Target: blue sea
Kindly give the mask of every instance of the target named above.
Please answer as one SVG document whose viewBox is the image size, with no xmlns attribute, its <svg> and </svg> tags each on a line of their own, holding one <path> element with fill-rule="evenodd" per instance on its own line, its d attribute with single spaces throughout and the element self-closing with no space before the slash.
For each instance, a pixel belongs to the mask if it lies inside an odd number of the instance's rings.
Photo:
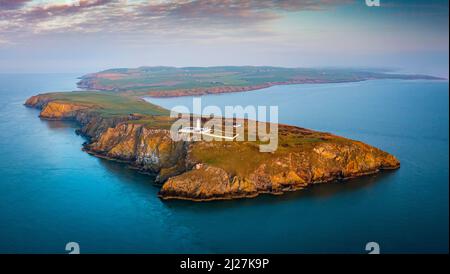
<svg viewBox="0 0 450 274">
<path fill-rule="evenodd" d="M 77 125 L 71 122 L 43 121 L 38 118 L 39 110 L 25 108 L 22 103 L 30 96 L 41 92 L 74 90 L 77 74 L 0 74 L 0 253 L 66 253 L 65 246 L 68 242 L 79 242 L 81 253 L 289 253 L 365 253 L 366 242 L 378 242 L 382 253 L 440 253 L 449 251 L 449 81 L 422 81 L 380 80 L 355 83 L 279 86 L 257 91 L 203 97 L 203 104 L 226 105 L 278 105 L 280 122 L 333 133 L 366 142 L 394 154 L 401 162 L 401 169 L 341 183 L 318 185 L 305 190 L 280 196 L 264 195 L 254 199 L 200 203 L 185 201 L 162 201 L 157 196 L 158 188 L 148 176 L 136 172 L 125 165 L 93 157 L 81 151 L 81 145 L 86 140 L 74 133 Z M 192 97 L 149 100 L 166 108 L 181 104 L 191 106 Z"/>
</svg>

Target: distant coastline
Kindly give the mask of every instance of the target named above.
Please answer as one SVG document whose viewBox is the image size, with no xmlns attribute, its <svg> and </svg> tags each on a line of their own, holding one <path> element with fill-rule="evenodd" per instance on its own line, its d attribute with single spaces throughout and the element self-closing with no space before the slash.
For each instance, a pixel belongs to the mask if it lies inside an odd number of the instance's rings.
<svg viewBox="0 0 450 274">
<path fill-rule="evenodd" d="M 79 88 L 90 90 L 109 91 L 153 97 L 165 97 L 198 96 L 204 95 L 258 90 L 278 85 L 339 83 L 356 82 L 379 79 L 392 79 L 415 80 L 419 79 L 430 80 L 446 80 L 443 78 L 418 74 L 398 74 L 376 70 L 368 70 L 329 68 L 318 69 L 312 68 L 292 68 L 270 67 L 263 66 L 259 67 L 246 66 L 242 67 L 235 66 L 231 67 L 189 67 L 185 68 L 167 67 L 146 67 L 111 69 L 82 76 L 77 84 Z"/>
</svg>

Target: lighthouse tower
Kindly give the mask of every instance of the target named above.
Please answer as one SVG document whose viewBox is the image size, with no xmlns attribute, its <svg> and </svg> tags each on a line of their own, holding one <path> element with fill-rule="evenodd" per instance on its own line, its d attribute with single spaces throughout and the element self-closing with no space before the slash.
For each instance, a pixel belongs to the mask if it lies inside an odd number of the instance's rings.
<svg viewBox="0 0 450 274">
<path fill-rule="evenodd" d="M 195 130 L 200 131 L 201 131 L 201 120 L 202 119 L 198 118 L 197 117 L 196 122 Z"/>
</svg>

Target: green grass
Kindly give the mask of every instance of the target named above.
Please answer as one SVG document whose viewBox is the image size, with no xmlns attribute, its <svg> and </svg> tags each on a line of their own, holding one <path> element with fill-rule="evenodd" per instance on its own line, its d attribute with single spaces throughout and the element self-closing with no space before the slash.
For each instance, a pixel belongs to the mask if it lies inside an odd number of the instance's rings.
<svg viewBox="0 0 450 274">
<path fill-rule="evenodd" d="M 314 68 L 290 68 L 246 66 L 238 67 L 227 66 L 223 67 L 187 67 L 183 68 L 169 67 L 145 67 L 130 69 L 112 69 L 97 73 L 97 74 L 84 76 L 83 79 L 87 81 L 95 82 L 96 86 L 100 86 L 102 90 L 131 91 L 137 94 L 150 93 L 156 91 L 166 91 L 188 89 L 205 89 L 215 87 L 236 87 L 260 85 L 277 82 L 301 81 L 332 82 L 358 81 L 372 79 L 432 79 L 433 77 L 422 75 L 406 75 L 386 73 L 380 70 L 354 69 Z"/>
<path fill-rule="evenodd" d="M 264 161 L 268 160 L 272 155 L 269 153 L 260 153 L 258 146 L 249 142 L 219 142 L 215 141 L 213 142 L 199 142 L 194 145 L 192 151 L 192 157 L 197 160 L 204 163 L 221 168 L 228 172 L 229 174 L 238 175 L 244 177 L 249 175 L 248 172 L 252 171 Z"/>
<path fill-rule="evenodd" d="M 325 133 L 283 125 L 279 125 L 278 146 L 276 150 L 272 153 L 259 153 L 259 145 L 266 144 L 267 142 L 256 141 L 228 142 L 199 142 L 195 143 L 192 149 L 192 158 L 204 163 L 224 169 L 230 174 L 237 175 L 244 177 L 249 176 L 248 172 L 254 171 L 262 163 L 268 163 L 272 160 L 276 160 L 279 157 L 285 157 L 290 153 L 299 153 L 311 151 L 320 143 L 332 142 L 333 143 L 338 142 L 344 144 L 350 144 L 351 140 Z"/>
<path fill-rule="evenodd" d="M 97 112 L 104 116 L 121 116 L 131 114 L 154 115 L 165 116 L 169 114 L 169 111 L 165 109 L 147 102 L 139 98 L 132 96 L 128 96 L 114 93 L 86 91 L 76 91 L 72 92 L 49 93 L 45 95 L 56 101 L 70 102 L 90 106 L 92 110 Z"/>
<path fill-rule="evenodd" d="M 174 119 L 167 116 L 155 116 L 151 115 L 153 116 L 148 116 L 142 119 L 129 121 L 128 123 L 137 124 L 141 124 L 148 128 L 165 129 L 170 130 L 170 129 L 172 125 L 175 120 Z"/>
</svg>

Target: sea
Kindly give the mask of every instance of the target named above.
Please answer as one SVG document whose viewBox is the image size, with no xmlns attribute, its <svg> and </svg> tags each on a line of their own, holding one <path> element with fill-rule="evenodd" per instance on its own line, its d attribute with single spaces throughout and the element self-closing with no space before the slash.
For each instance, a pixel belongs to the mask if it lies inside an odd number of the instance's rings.
<svg viewBox="0 0 450 274">
<path fill-rule="evenodd" d="M 223 107 L 230 105 L 243 105 L 278 106 L 279 122 L 332 133 L 371 144 L 396 156 L 401 163 L 402 168 L 344 182 L 316 185 L 304 190 L 279 196 L 264 195 L 251 199 L 209 202 L 163 201 L 157 197 L 159 188 L 148 175 L 141 174 L 123 164 L 97 158 L 81 151 L 84 137 L 74 134 L 78 126 L 75 122 L 45 121 L 38 118 L 39 111 L 22 106 L 25 100 L 35 94 L 52 91 L 71 91 L 77 89 L 75 84 L 80 74 L 0 74 L 0 253 L 66 253 L 66 243 L 77 242 L 81 253 L 368 253 L 365 246 L 370 242 L 377 242 L 381 253 L 449 253 L 449 81 L 397 80 L 377 80 L 352 83 L 273 86 L 264 90 L 203 96 L 202 104 Z M 192 97 L 148 98 L 151 102 L 169 109 L 178 105 L 192 106 Z"/>
</svg>

